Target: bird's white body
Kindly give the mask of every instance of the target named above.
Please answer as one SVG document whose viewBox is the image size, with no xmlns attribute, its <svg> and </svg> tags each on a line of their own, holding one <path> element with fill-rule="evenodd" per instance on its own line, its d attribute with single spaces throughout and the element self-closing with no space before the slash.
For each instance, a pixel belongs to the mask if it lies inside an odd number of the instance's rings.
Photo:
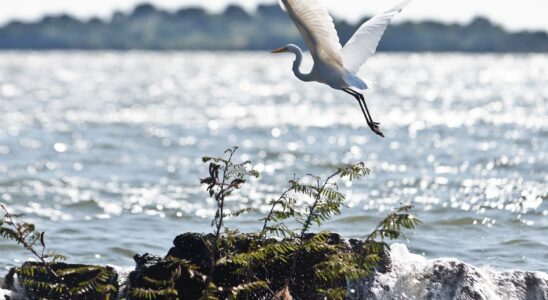
<svg viewBox="0 0 548 300">
<path fill-rule="evenodd" d="M 296 54 L 296 60 L 294 61 L 293 70 L 296 77 L 303 81 L 309 82 L 310 81 L 314 81 L 325 84 L 335 89 L 341 89 L 355 87 L 364 90 L 368 88 L 367 84 L 362 79 L 348 71 L 343 65 L 326 63 L 320 60 L 315 63 L 310 73 L 304 75 L 300 70 L 300 66 L 302 62 L 303 54 L 301 50 L 297 46 L 290 44 L 284 48 L 286 52 L 290 52 Z"/>
<path fill-rule="evenodd" d="M 320 61 L 314 65 L 310 73 L 311 80 L 325 84 L 335 89 L 339 89 L 353 87 L 359 88 L 363 90 L 367 88 L 364 82 L 357 76 L 352 74 L 343 67 L 345 66 L 331 64 L 327 64 Z"/>
<path fill-rule="evenodd" d="M 317 82 L 323 83 L 335 89 L 340 89 L 354 87 L 363 90 L 367 89 L 367 86 L 363 80 L 357 76 L 351 73 L 342 66 L 336 66 L 328 64 L 321 63 L 317 63 L 312 69 L 311 74 Z"/>
<path fill-rule="evenodd" d="M 368 89 L 368 84 L 357 75 L 360 69 L 367 59 L 375 53 L 380 40 L 392 18 L 404 8 L 411 0 L 406 0 L 395 7 L 370 19 L 359 28 L 343 48 L 342 47 L 332 19 L 327 10 L 319 0 L 279 0 L 281 6 L 293 21 L 305 41 L 314 60 L 314 65 L 310 73 L 304 75 L 300 70 L 303 54 L 300 48 L 291 44 L 273 51 L 273 53 L 291 52 L 297 55 L 293 65 L 293 71 L 296 77 L 304 81 L 316 81 L 327 85 L 334 89 L 342 90 L 354 96 L 358 101 L 369 125 L 376 133 L 382 136 L 377 123 L 373 122 L 362 95 L 353 89 L 364 90 Z"/>
</svg>

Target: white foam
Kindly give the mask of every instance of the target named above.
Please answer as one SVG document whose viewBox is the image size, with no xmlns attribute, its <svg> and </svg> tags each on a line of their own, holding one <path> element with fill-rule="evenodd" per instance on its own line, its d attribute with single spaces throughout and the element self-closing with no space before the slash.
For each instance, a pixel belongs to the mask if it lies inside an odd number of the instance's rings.
<svg viewBox="0 0 548 300">
<path fill-rule="evenodd" d="M 4 300 L 7 297 L 12 300 L 23 300 L 27 299 L 24 289 L 18 279 L 18 277 L 15 273 L 14 278 L 14 284 L 15 290 L 13 291 L 2 289 L 0 287 L 0 300 Z"/>
<path fill-rule="evenodd" d="M 361 299 L 430 299 L 434 300 L 453 299 L 487 299 L 491 300 L 522 299 L 548 299 L 548 274 L 539 272 L 524 272 L 518 271 L 498 272 L 486 267 L 475 267 L 451 258 L 429 260 L 422 256 L 410 253 L 406 246 L 402 244 L 393 244 L 391 248 L 392 265 L 387 273 L 376 273 L 372 281 L 358 283 L 361 292 L 357 296 Z"/>
<path fill-rule="evenodd" d="M 10 297 L 11 299 L 12 295 L 12 292 L 8 290 L 5 290 L 0 288 L 0 299 L 6 299 L 6 297 Z"/>
<path fill-rule="evenodd" d="M 124 299 L 124 293 L 126 292 L 129 285 L 129 274 L 136 269 L 134 268 L 136 267 L 123 267 L 112 265 L 108 265 L 114 269 L 114 270 L 118 275 L 118 280 L 119 290 L 118 295 L 120 299 Z"/>
</svg>

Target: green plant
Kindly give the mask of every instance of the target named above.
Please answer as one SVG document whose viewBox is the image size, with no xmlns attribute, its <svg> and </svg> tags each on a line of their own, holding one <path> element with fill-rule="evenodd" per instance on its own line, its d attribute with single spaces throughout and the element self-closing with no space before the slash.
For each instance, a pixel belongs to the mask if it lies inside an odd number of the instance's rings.
<svg viewBox="0 0 548 300">
<path fill-rule="evenodd" d="M 219 289 L 212 280 L 216 267 L 219 263 L 221 258 L 221 235 L 223 231 L 225 218 L 232 216 L 236 217 L 243 213 L 249 211 L 249 209 L 245 209 L 234 212 L 227 212 L 226 207 L 226 200 L 246 182 L 249 177 L 259 177 L 258 172 L 252 169 L 250 161 L 235 164 L 233 160 L 238 148 L 234 147 L 225 151 L 228 156 L 226 159 L 220 158 L 204 157 L 202 162 L 209 163 L 209 177 L 202 179 L 201 183 L 207 185 L 207 191 L 210 197 L 215 199 L 217 207 L 215 215 L 211 224 L 214 229 L 214 239 L 210 246 L 213 254 L 211 266 L 206 281 L 206 286 L 202 299 L 217 299 Z M 255 287 L 252 283 L 251 285 L 239 286 L 232 289 L 231 297 L 236 298 L 240 291 Z M 229 233 L 227 237 L 232 236 Z"/>
<path fill-rule="evenodd" d="M 290 181 L 290 188 L 282 193 L 279 198 L 269 203 L 271 207 L 266 217 L 261 219 L 263 226 L 256 239 L 252 243 L 250 252 L 238 254 L 231 261 L 246 266 L 247 282 L 251 279 L 250 271 L 252 265 L 263 264 L 273 257 L 289 264 L 290 268 L 282 288 L 278 292 L 271 295 L 275 299 L 291 299 L 290 286 L 292 278 L 295 274 L 297 262 L 304 251 L 313 251 L 319 253 L 332 255 L 331 264 L 323 263 L 316 266 L 318 278 L 336 280 L 340 278 L 335 278 L 335 267 L 337 267 L 337 276 L 344 278 L 357 278 L 365 272 L 358 272 L 357 267 L 350 266 L 357 258 L 329 243 L 329 232 L 322 232 L 311 238 L 307 238 L 307 234 L 313 225 L 320 226 L 334 216 L 340 214 L 345 200 L 344 195 L 338 191 L 337 178 L 352 181 L 369 174 L 369 170 L 362 163 L 360 163 L 339 169 L 324 180 L 316 176 L 310 175 L 306 176 L 312 179 L 312 183 L 307 184 L 295 179 Z M 268 235 L 280 236 L 287 239 L 266 245 L 261 245 Z M 290 230 L 284 222 L 293 220 L 300 224 L 300 228 Z M 299 197 L 313 200 L 310 204 L 298 206 Z"/>
<path fill-rule="evenodd" d="M 0 204 L 0 208 L 4 215 L 0 221 L 0 236 L 5 237 L 3 238 L 14 240 L 35 256 L 42 264 L 49 274 L 53 276 L 55 279 L 60 280 L 59 276 L 49 265 L 59 260 L 66 260 L 65 256 L 52 252 L 46 254 L 45 232 L 36 231 L 36 228 L 34 224 L 23 222 L 21 223 L 17 221 L 22 215 L 15 214 L 11 214 L 4 204 Z"/>
<path fill-rule="evenodd" d="M 118 291 L 118 287 L 111 283 L 112 272 L 105 267 L 91 266 L 58 264 L 58 260 L 66 260 L 66 257 L 54 252 L 46 252 L 45 233 L 37 231 L 34 224 L 19 221 L 22 215 L 10 213 L 5 205 L 0 204 L 0 210 L 4 213 L 0 221 L 0 236 L 15 241 L 35 256 L 39 262 L 35 263 L 28 262 L 15 269 L 24 287 L 29 291 L 42 295 L 48 295 L 48 298 L 69 299 L 78 299 L 86 295 L 93 295 L 102 299 L 111 299 Z"/>
<path fill-rule="evenodd" d="M 176 283 L 181 277 L 184 272 L 188 272 L 190 276 L 203 276 L 198 272 L 198 267 L 185 260 L 170 256 L 168 256 L 162 260 L 161 264 L 170 272 L 170 276 L 166 279 L 159 279 L 150 277 L 145 275 L 143 279 L 146 283 L 147 287 L 142 287 L 138 288 L 134 287 L 130 288 L 129 293 L 133 299 L 143 299 L 147 300 L 158 299 L 179 299 L 179 295 L 176 287 Z"/>
<path fill-rule="evenodd" d="M 327 262 L 315 266 L 318 277 L 324 280 L 336 280 L 342 277 L 349 279 L 363 275 L 351 264 L 356 260 L 353 254 L 341 252 L 334 246 L 328 243 L 329 232 L 322 232 L 309 239 L 305 239 L 306 235 L 313 225 L 320 226 L 334 216 L 341 214 L 341 209 L 344 205 L 345 199 L 344 195 L 338 191 L 337 178 L 352 181 L 369 174 L 370 170 L 361 163 L 338 169 L 324 180 L 318 176 L 308 175 L 312 179 L 312 183 L 307 184 L 297 180 L 291 180 L 291 188 L 295 193 L 312 199 L 312 203 L 307 205 L 301 210 L 295 206 L 296 200 L 292 198 L 284 198 L 283 209 L 276 218 L 270 219 L 279 223 L 273 227 L 273 233 L 281 233 L 285 236 L 296 238 L 296 244 L 291 261 L 291 269 L 286 278 L 283 288 L 276 294 L 276 298 L 283 299 L 291 299 L 290 285 L 293 273 L 295 274 L 297 262 L 304 251 L 325 252 L 333 253 Z M 291 230 L 287 230 L 285 226 L 279 222 L 293 217 L 302 226 L 297 234 Z M 334 293 L 330 291 L 329 296 L 334 297 Z"/>
<path fill-rule="evenodd" d="M 32 298 L 61 299 L 114 299 L 118 292 L 118 287 L 116 281 L 117 275 L 111 268 L 99 266 L 77 265 L 71 265 L 60 263 L 50 266 L 59 275 L 60 279 L 53 278 L 41 263 L 26 262 L 16 270 L 20 281 L 26 290 L 27 294 L 32 295 Z"/>
<path fill-rule="evenodd" d="M 231 214 L 226 212 L 225 199 L 241 187 L 249 176 L 258 177 L 257 173 L 252 170 L 249 162 L 234 164 L 233 157 L 238 148 L 227 149 L 228 159 L 204 157 L 204 162 L 209 162 L 209 176 L 201 181 L 207 185 L 207 191 L 217 202 L 217 210 L 211 225 L 215 228 L 212 245 L 213 261 L 208 277 L 204 299 L 217 299 L 221 296 L 230 299 L 251 299 L 258 296 L 282 300 L 291 299 L 291 288 L 296 274 L 297 263 L 305 253 L 315 253 L 324 258 L 313 267 L 316 279 L 325 283 L 325 288 L 319 288 L 317 292 L 330 299 L 345 299 L 346 289 L 340 287 L 341 280 L 347 282 L 366 277 L 379 265 L 383 251 L 388 247 L 385 238 L 394 239 L 401 237 L 403 229 L 413 229 L 420 221 L 408 213 L 411 207 L 405 206 L 390 214 L 366 238 L 357 251 L 352 251 L 329 240 L 332 234 L 326 230 L 314 235 L 309 233 L 314 226 L 320 227 L 335 216 L 340 215 L 345 203 L 345 197 L 339 190 L 337 182 L 341 180 L 355 181 L 369 174 L 370 170 L 362 163 L 341 168 L 324 179 L 313 175 L 308 175 L 305 180 L 290 180 L 290 187 L 282 193 L 280 197 L 269 202 L 270 208 L 268 214 L 261 220 L 261 231 L 248 235 L 249 243 L 247 251 L 235 253 L 229 250 L 238 232 L 224 228 L 224 218 L 228 216 L 237 216 L 248 209 Z M 288 265 L 289 270 L 282 286 L 277 292 L 273 291 L 268 278 L 259 278 L 255 272 L 256 268 L 265 268 L 272 258 Z M 228 294 L 215 285 L 213 279 L 217 266 L 234 264 L 239 267 L 234 274 L 243 274 L 242 282 L 231 288 Z M 266 242 L 270 236 L 283 237 L 282 241 Z M 287 227 L 290 222 L 299 223 L 299 227 L 293 230 Z M 252 294 L 257 290 L 260 294 Z"/>
</svg>

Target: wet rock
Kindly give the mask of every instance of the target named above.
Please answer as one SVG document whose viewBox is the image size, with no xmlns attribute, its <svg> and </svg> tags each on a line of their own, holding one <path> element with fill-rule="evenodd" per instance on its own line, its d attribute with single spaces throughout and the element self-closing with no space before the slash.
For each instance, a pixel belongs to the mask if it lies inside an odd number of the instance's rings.
<svg viewBox="0 0 548 300">
<path fill-rule="evenodd" d="M 548 300 L 548 277 L 545 273 L 516 271 L 514 272 L 504 272 L 497 275 L 495 281 L 500 291 L 507 290 L 513 290 L 516 297 L 520 299 L 533 300 L 539 299 L 540 300 Z"/>
<path fill-rule="evenodd" d="M 343 277 L 336 282 L 326 283 L 317 280 L 313 267 L 328 258 L 327 253 L 323 253 L 303 251 L 299 255 L 296 266 L 296 271 L 291 276 L 290 290 L 294 299 L 323 299 L 321 295 L 317 293 L 317 289 L 340 288 L 346 288 L 347 284 Z M 214 239 L 212 234 L 207 235 L 188 233 L 176 237 L 171 248 L 166 257 L 173 257 L 188 261 L 198 267 L 199 273 L 208 274 L 212 263 L 211 245 Z M 130 275 L 130 284 L 133 289 L 140 288 L 154 289 L 159 287 L 150 284 L 151 280 L 142 280 L 146 278 L 153 278 L 152 283 L 168 279 L 173 271 L 166 262 L 164 258 L 145 256 L 136 256 L 137 270 Z M 283 261 L 278 257 L 273 256 L 268 259 L 266 264 L 262 266 L 254 266 L 252 272 L 258 279 L 268 281 L 272 291 L 278 291 L 283 287 L 291 269 L 291 260 Z M 245 275 L 238 271 L 240 267 L 231 263 L 223 265 L 217 265 L 213 282 L 224 291 L 226 291 L 226 295 L 221 295 L 228 297 L 230 288 L 245 282 Z M 197 299 L 202 295 L 205 285 L 203 278 L 198 275 L 193 276 L 184 272 L 174 285 L 180 299 Z M 221 246 L 221 253 L 241 253 L 248 252 L 255 237 L 248 235 L 238 235 L 229 241 L 223 239 Z M 328 237 L 328 244 L 336 245 L 343 251 L 352 251 L 363 254 L 363 242 L 358 240 L 345 241 L 339 234 L 333 234 Z M 272 296 L 269 290 L 256 290 L 249 299 L 259 299 Z M 267 239 L 260 247 L 279 242 L 274 239 Z M 383 263 L 389 266 L 389 255 L 384 255 Z M 313 238 L 314 234 L 306 235 L 306 239 Z M 130 299 L 141 299 L 137 296 Z M 161 299 L 172 299 L 168 297 Z"/>
<path fill-rule="evenodd" d="M 15 284 L 14 280 L 15 274 L 15 268 L 11 268 L 6 276 L 2 286 L 3 289 L 12 290 L 16 289 L 15 288 Z"/>
<path fill-rule="evenodd" d="M 475 270 L 471 268 L 466 264 L 454 261 L 451 261 L 443 264 L 436 264 L 432 266 L 431 273 L 424 277 L 425 280 L 429 282 L 426 288 L 426 293 L 425 297 L 428 299 L 435 299 L 440 293 L 440 287 L 444 287 L 443 296 L 452 299 L 483 299 L 481 291 L 473 288 L 476 284 L 477 280 L 481 275 Z"/>
<path fill-rule="evenodd" d="M 135 255 L 134 259 L 136 263 L 136 267 L 134 271 L 129 274 L 127 290 L 125 292 L 126 299 L 138 299 L 147 298 L 145 293 L 154 293 L 154 299 L 162 300 L 167 299 L 176 299 L 175 294 L 172 290 L 174 289 L 173 276 L 174 268 L 171 267 L 169 262 L 162 257 L 152 255 L 147 253 L 143 255 Z"/>
<path fill-rule="evenodd" d="M 376 273 L 370 280 L 356 283 L 353 288 L 361 295 L 351 299 L 370 299 L 374 300 L 387 299 L 411 299 L 442 300 L 446 299 L 463 300 L 520 299 L 527 300 L 548 300 L 548 274 L 539 272 L 526 272 L 516 271 L 499 273 L 488 268 L 478 268 L 454 259 L 446 259 L 428 260 L 421 256 L 410 253 L 404 245 L 396 244 L 391 247 L 392 265 L 386 273 Z"/>
<path fill-rule="evenodd" d="M 294 300 L 325 299 L 316 292 L 318 288 L 346 288 L 349 293 L 349 299 L 415 299 L 438 300 L 446 299 L 463 300 L 517 299 L 532 300 L 548 300 L 548 274 L 540 272 L 497 272 L 488 268 L 478 268 L 454 259 L 429 260 L 421 256 L 410 253 L 403 244 L 392 245 L 390 254 L 384 252 L 379 269 L 368 277 L 354 282 L 345 282 L 343 278 L 328 285 L 317 280 L 312 267 L 326 258 L 326 253 L 305 251 L 299 254 L 295 273 L 291 277 L 290 293 Z M 54 264 L 53 269 L 61 274 L 70 269 L 64 276 L 64 281 L 71 290 L 80 286 L 81 293 L 68 296 L 63 290 L 48 289 L 36 283 L 55 284 L 55 280 L 36 263 L 25 263 L 19 268 L 11 270 L 3 284 L 4 290 L 0 290 L 0 299 L 105 299 L 108 293 L 109 299 L 199 299 L 205 286 L 201 273 L 208 274 L 212 263 L 210 248 L 214 236 L 189 233 L 178 236 L 166 256 L 156 256 L 148 254 L 134 256 L 136 266 L 127 279 L 127 287 L 121 295 L 116 294 L 118 276 L 113 268 L 80 265 Z M 291 259 L 283 261 L 276 257 L 269 257 L 264 265 L 253 266 L 253 273 L 259 279 L 268 281 L 271 291 L 280 291 L 291 268 Z M 226 292 L 222 299 L 229 297 L 227 289 L 244 281 L 246 275 L 237 272 L 238 266 L 229 263 L 217 267 L 213 281 Z M 229 240 L 223 240 L 221 244 L 221 254 L 248 252 L 255 238 L 249 235 L 238 235 Z M 365 254 L 362 240 L 346 240 L 336 234 L 328 236 L 328 243 L 336 246 L 343 251 Z M 94 284 L 83 290 L 80 285 L 97 277 L 99 270 L 105 273 L 101 286 L 110 285 L 114 288 L 98 292 Z M 174 261 L 186 260 L 198 267 L 195 273 L 183 272 Z M 271 299 L 272 292 L 266 290 L 256 290 L 248 299 Z M 280 241 L 269 239 L 261 243 L 263 247 Z M 28 272 L 31 268 L 36 268 L 33 275 Z M 308 240 L 315 235 L 307 235 Z"/>
<path fill-rule="evenodd" d="M 107 298 L 116 299 L 118 295 L 118 274 L 110 267 L 54 263 L 49 267 L 62 278 L 62 284 L 39 263 L 31 262 L 27 262 L 18 268 L 12 268 L 6 277 L 4 287 L 20 295 L 25 295 L 23 299 L 71 299 L 78 300 L 83 299 L 97 300 Z"/>
</svg>

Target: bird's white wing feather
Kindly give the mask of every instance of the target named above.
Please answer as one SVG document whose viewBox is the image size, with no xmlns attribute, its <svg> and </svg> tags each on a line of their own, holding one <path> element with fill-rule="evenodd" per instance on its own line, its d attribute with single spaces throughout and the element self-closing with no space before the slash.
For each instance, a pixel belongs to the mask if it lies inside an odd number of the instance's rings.
<svg viewBox="0 0 548 300">
<path fill-rule="evenodd" d="M 375 16 L 366 22 L 360 27 L 343 48 L 342 53 L 345 68 L 354 74 L 357 74 L 361 67 L 366 61 L 370 57 L 375 53 L 381 38 L 393 17 L 401 11 L 411 0 L 407 0 L 385 12 Z"/>
<path fill-rule="evenodd" d="M 334 63 L 342 66 L 343 62 L 341 54 L 342 47 L 340 43 L 339 38 L 332 19 L 327 10 L 318 0 L 280 0 L 282 7 L 293 21 L 304 39 L 316 63 L 319 61 L 326 63 Z"/>
<path fill-rule="evenodd" d="M 287 10 L 282 0 L 278 0 L 279 4 L 281 8 L 284 12 L 287 11 Z"/>
</svg>

